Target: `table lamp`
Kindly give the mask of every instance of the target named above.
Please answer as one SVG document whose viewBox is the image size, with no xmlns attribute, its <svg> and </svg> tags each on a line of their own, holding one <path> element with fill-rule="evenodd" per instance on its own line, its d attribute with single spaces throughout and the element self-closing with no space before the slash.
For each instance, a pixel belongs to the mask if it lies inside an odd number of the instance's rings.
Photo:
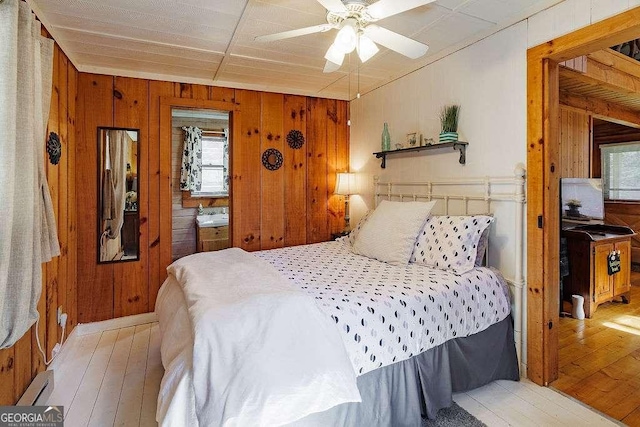
<svg viewBox="0 0 640 427">
<path fill-rule="evenodd" d="M 349 223 L 350 219 L 349 212 L 349 196 L 358 193 L 357 187 L 356 174 L 354 173 L 338 173 L 337 177 L 335 193 L 333 194 L 345 196 L 345 227 L 344 232 L 350 231 L 350 227 Z"/>
</svg>

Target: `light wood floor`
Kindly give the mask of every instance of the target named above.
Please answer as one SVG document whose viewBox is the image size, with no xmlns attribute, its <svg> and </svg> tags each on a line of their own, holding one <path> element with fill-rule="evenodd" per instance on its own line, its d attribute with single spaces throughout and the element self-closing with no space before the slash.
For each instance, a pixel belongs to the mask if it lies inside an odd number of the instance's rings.
<svg viewBox="0 0 640 427">
<path fill-rule="evenodd" d="M 48 404 L 65 405 L 65 426 L 155 426 L 155 409 L 163 370 L 160 358 L 159 329 L 157 323 L 88 334 L 76 337 L 64 351 L 64 357 L 55 369 L 55 387 Z M 454 396 L 454 400 L 462 407 L 489 426 L 565 426 L 569 425 L 616 426 L 612 422 L 586 407 L 548 388 L 543 388 L 525 380 L 520 382 L 496 381 L 484 387 Z"/>
<path fill-rule="evenodd" d="M 634 273 L 630 304 L 614 303 L 607 303 L 599 307 L 591 319 L 586 319 L 582 321 L 571 318 L 561 318 L 559 333 L 559 379 L 550 385 L 555 388 L 630 426 L 640 426 L 640 273 Z"/>
</svg>

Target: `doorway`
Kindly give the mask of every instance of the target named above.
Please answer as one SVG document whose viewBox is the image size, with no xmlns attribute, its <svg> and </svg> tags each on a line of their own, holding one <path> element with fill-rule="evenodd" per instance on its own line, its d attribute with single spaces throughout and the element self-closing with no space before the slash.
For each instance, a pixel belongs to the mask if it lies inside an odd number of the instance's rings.
<svg viewBox="0 0 640 427">
<path fill-rule="evenodd" d="M 576 70 L 576 77 L 585 88 L 591 86 L 592 93 L 568 94 L 560 90 L 566 70 L 566 62 L 594 53 L 605 51 L 609 48 L 640 37 L 640 9 L 635 9 L 533 48 L 528 51 L 528 225 L 528 253 L 542 256 L 528 258 L 527 296 L 528 306 L 528 377 L 538 384 L 548 385 L 559 378 L 559 357 L 560 267 L 560 180 L 562 173 L 561 131 L 560 127 L 561 105 L 569 104 L 575 111 L 590 112 L 595 119 L 606 117 L 617 122 L 625 122 L 640 125 L 638 121 L 639 114 L 629 105 L 619 106 L 594 95 L 596 90 L 611 90 L 615 73 L 611 72 L 612 64 L 596 69 L 607 82 L 602 84 L 593 84 L 587 72 Z M 627 84 L 626 96 L 633 97 L 632 91 Z M 590 163 L 594 158 L 590 152 Z"/>
<path fill-rule="evenodd" d="M 229 111 L 221 110 L 172 108 L 172 259 L 175 260 L 194 253 L 219 250 L 230 247 L 229 223 L 230 209 L 229 197 L 230 177 L 229 164 L 230 142 Z"/>
<path fill-rule="evenodd" d="M 174 260 L 197 252 L 223 249 L 232 245 L 230 238 L 233 225 L 233 216 L 230 209 L 233 192 L 231 174 L 233 163 L 230 155 L 233 142 L 237 137 L 237 130 L 234 126 L 234 119 L 240 113 L 234 103 L 193 99 L 167 97 L 161 98 L 160 107 L 161 152 L 160 177 L 168 185 L 160 185 L 161 225 L 170 228 L 167 232 L 171 239 L 161 252 L 161 263 L 168 265 Z"/>
</svg>

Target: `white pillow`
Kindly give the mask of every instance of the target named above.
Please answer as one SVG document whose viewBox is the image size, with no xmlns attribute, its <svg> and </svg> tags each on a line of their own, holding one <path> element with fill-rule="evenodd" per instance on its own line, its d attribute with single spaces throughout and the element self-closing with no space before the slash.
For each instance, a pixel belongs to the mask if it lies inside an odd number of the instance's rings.
<svg viewBox="0 0 640 427">
<path fill-rule="evenodd" d="M 362 228 L 367 221 L 370 215 L 372 214 L 373 210 L 368 210 L 365 215 L 361 218 L 354 229 L 352 229 L 348 236 L 348 241 L 350 246 L 353 247 L 354 244 L 356 239 Z"/>
<path fill-rule="evenodd" d="M 357 235 L 352 249 L 354 253 L 396 265 L 407 265 L 418 234 L 424 225 L 436 202 L 394 202 L 383 200 L 367 220 Z"/>
<path fill-rule="evenodd" d="M 478 215 L 474 216 L 446 216 L 430 217 L 417 238 L 411 258 L 411 262 L 439 269 L 452 271 L 457 274 L 462 274 L 474 268 L 477 255 L 479 241 L 485 229 L 492 223 L 494 218 L 490 216 Z"/>
</svg>

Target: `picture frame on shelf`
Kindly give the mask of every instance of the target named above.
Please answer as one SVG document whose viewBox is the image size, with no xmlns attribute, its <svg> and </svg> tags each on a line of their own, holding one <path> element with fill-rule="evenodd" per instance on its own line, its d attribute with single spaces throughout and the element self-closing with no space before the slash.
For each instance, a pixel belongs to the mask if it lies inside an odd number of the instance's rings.
<svg viewBox="0 0 640 427">
<path fill-rule="evenodd" d="M 408 133 L 406 136 L 406 140 L 405 147 L 410 148 L 414 147 L 419 146 L 420 136 L 418 132 L 411 132 L 413 133 Z"/>
<path fill-rule="evenodd" d="M 433 138 L 421 138 L 421 146 L 430 146 L 435 144 L 435 142 Z"/>
</svg>

